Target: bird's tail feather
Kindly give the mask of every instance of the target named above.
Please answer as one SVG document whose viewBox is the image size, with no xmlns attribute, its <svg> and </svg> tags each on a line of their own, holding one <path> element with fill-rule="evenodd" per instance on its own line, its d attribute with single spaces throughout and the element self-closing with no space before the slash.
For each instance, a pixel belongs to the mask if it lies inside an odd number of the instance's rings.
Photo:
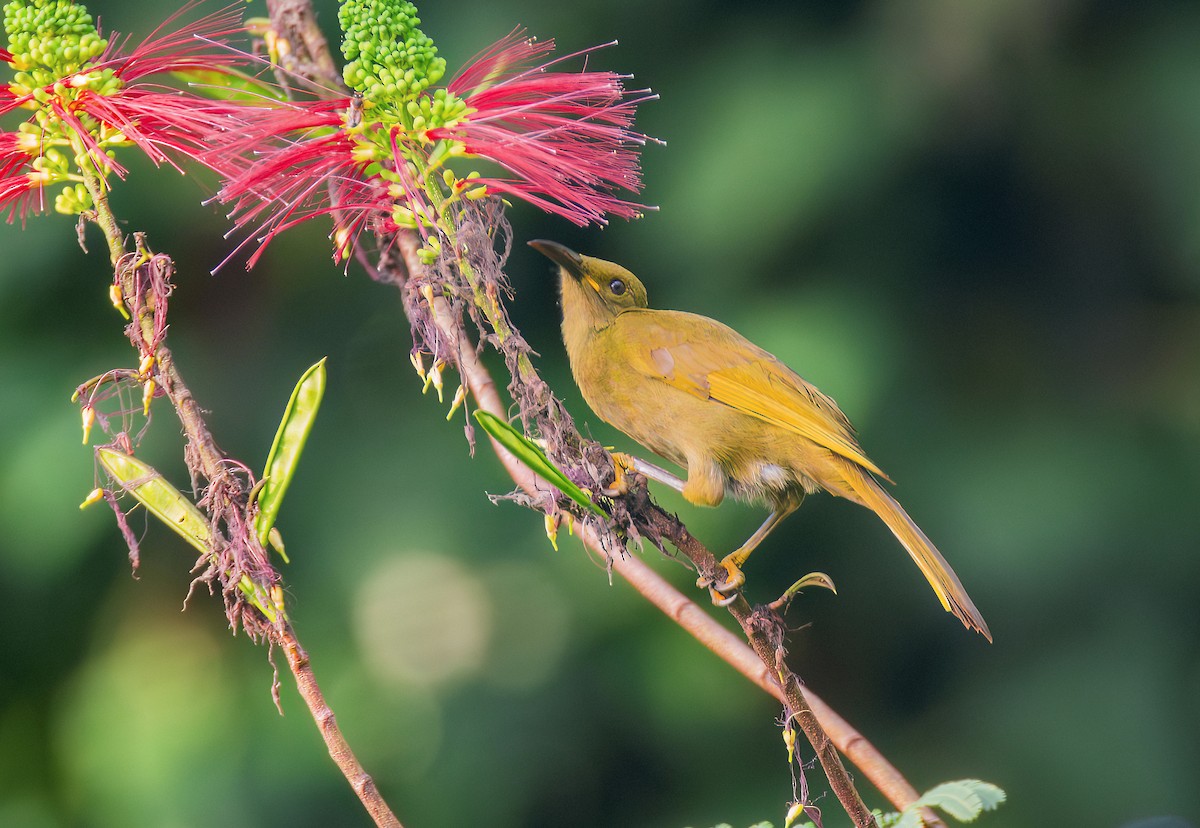
<svg viewBox="0 0 1200 828">
<path fill-rule="evenodd" d="M 847 483 L 861 502 L 877 514 L 900 541 L 931 585 L 945 609 L 960 619 L 964 625 L 979 632 L 991 643 L 992 637 L 986 623 L 948 562 L 897 501 L 886 492 L 875 479 L 853 462 L 843 461 L 843 470 Z"/>
</svg>

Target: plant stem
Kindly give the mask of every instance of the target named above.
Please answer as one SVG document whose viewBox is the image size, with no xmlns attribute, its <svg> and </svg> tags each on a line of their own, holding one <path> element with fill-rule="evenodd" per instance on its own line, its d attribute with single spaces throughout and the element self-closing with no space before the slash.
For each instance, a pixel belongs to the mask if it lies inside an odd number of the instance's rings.
<svg viewBox="0 0 1200 828">
<path fill-rule="evenodd" d="M 784 670 L 785 683 L 780 686 L 777 650 L 754 623 L 744 598 L 730 606 L 755 648 L 737 639 L 714 619 L 632 555 L 611 556 L 613 569 L 710 649 L 772 695 L 785 703 L 812 743 L 842 803 L 857 825 L 873 825 L 873 819 L 850 781 L 831 743 L 845 752 L 900 811 L 918 798 L 917 792 L 874 746 L 822 701 L 810 706 L 795 675 Z M 452 345 L 449 350 L 458 355 L 458 369 L 479 407 L 504 418 L 507 410 L 487 369 L 483 365 L 443 297 L 435 296 L 431 309 L 435 322 Z M 671 517 L 654 507 L 679 538 L 681 551 L 694 555 L 701 570 L 716 571 L 716 558 Z M 491 443 L 513 480 L 530 494 L 537 492 L 537 477 L 495 441 Z M 408 273 L 419 273 L 423 267 L 416 255 L 421 243 L 413 233 L 402 233 L 396 241 Z M 581 526 L 577 534 L 588 547 L 607 557 L 606 545 L 589 527 Z M 404 274 L 388 273 L 383 280 L 404 284 Z M 822 721 L 829 723 L 833 739 L 821 728 Z"/>
<path fill-rule="evenodd" d="M 208 513 L 212 522 L 243 529 L 251 540 L 251 549 L 259 553 L 257 563 L 277 581 L 278 577 L 254 541 L 248 501 L 235 476 L 227 472 L 228 460 L 215 442 L 198 405 L 176 366 L 173 355 L 165 343 L 165 294 L 172 263 L 168 257 L 152 255 L 138 238 L 138 251 L 128 254 L 118 223 L 108 203 L 106 186 L 99 174 L 85 163 L 81 172 L 94 204 L 94 220 L 104 234 L 122 297 L 134 320 L 129 327 L 130 340 L 141 355 L 153 355 L 153 375 L 170 401 L 187 437 L 186 458 L 195 484 L 197 471 L 209 487 Z M 379 828 L 402 828 L 341 732 L 312 671 L 309 658 L 282 612 L 270 623 L 260 623 L 254 628 L 283 649 L 299 692 L 308 707 L 334 761 Z M 261 593 L 259 606 L 270 606 L 269 590 L 252 577 L 255 591 Z M 214 564 L 221 559 L 215 547 L 207 553 Z M 226 572 L 229 581 L 239 583 L 241 574 Z M 214 497 L 212 488 L 220 488 Z"/>
<path fill-rule="evenodd" d="M 401 824 L 388 807 L 379 792 L 372 777 L 364 770 L 338 727 L 334 713 L 326 702 L 312 670 L 307 652 L 303 649 L 289 624 L 284 629 L 280 641 L 298 689 L 321 733 L 331 757 L 343 774 L 376 824 L 380 828 L 402 828 Z"/>
<path fill-rule="evenodd" d="M 875 747 L 815 695 L 801 691 L 799 679 L 786 667 L 782 645 L 774 648 L 762 631 L 762 615 L 754 613 L 740 596 L 732 610 L 755 647 L 754 651 L 727 631 L 717 621 L 632 555 L 609 556 L 603 541 L 590 527 L 581 526 L 579 533 L 585 545 L 609 559 L 614 570 L 706 646 L 768 692 L 783 701 L 809 738 L 844 807 L 859 826 L 875 824 L 830 743 L 847 755 L 900 811 L 919 798 L 917 792 Z M 467 333 L 442 296 L 434 295 L 429 306 L 435 323 L 449 342 L 461 376 L 479 407 L 503 418 L 507 413 L 490 374 L 481 363 Z M 311 0 L 267 0 L 275 32 L 301 44 L 315 69 L 309 78 L 330 84 L 329 51 L 316 25 Z M 412 231 L 402 231 L 395 239 L 401 257 L 398 262 L 386 248 L 375 273 L 377 280 L 404 288 L 408 276 L 424 272 L 418 256 L 420 241 Z M 478 304 L 501 343 L 513 333 L 496 296 L 481 289 L 470 266 L 463 268 Z M 492 445 L 514 481 L 530 494 L 538 494 L 535 475 L 492 439 Z M 692 537 L 694 560 L 701 572 L 714 573 L 717 559 Z M 526 354 L 518 354 L 514 373 L 523 379 L 544 385 Z M 684 526 L 654 505 L 662 519 L 671 521 L 685 534 Z M 457 249 L 456 257 L 461 264 L 465 259 Z"/>
<path fill-rule="evenodd" d="M 94 221 L 104 234 L 117 281 L 130 312 L 136 321 L 142 342 L 134 342 L 135 347 L 154 356 L 159 382 L 175 409 L 205 477 L 211 480 L 218 476 L 223 458 L 204 422 L 200 409 L 176 368 L 172 354 L 156 331 L 155 306 L 152 298 L 142 302 L 137 295 L 136 268 L 144 262 L 128 259 L 124 237 L 108 201 L 106 183 L 92 166 L 91 157 L 84 151 L 81 141 L 74 149 L 83 162 L 80 166 L 81 175 L 94 204 Z"/>
<path fill-rule="evenodd" d="M 740 593 L 727 608 L 738 622 L 752 648 L 764 666 L 774 674 L 777 684 L 782 690 L 787 715 L 799 725 L 814 750 L 835 794 L 857 828 L 867 828 L 875 825 L 874 818 L 854 786 L 833 743 L 809 704 L 798 676 L 787 667 L 784 640 L 785 629 L 781 617 L 762 607 L 753 610 Z M 654 518 L 667 521 L 663 531 L 676 547 L 689 557 L 701 572 L 715 572 L 718 566 L 714 555 L 694 538 L 678 520 L 657 509 Z"/>
</svg>

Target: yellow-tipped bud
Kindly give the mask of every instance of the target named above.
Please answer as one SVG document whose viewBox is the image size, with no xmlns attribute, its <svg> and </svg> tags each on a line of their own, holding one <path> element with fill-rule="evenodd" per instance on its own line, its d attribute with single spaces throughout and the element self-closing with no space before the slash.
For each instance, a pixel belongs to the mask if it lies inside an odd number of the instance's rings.
<svg viewBox="0 0 1200 828">
<path fill-rule="evenodd" d="M 85 445 L 89 444 L 90 432 L 95 422 L 96 416 L 94 408 L 90 405 L 85 405 L 82 410 L 82 425 L 83 435 L 82 444 Z"/>
<path fill-rule="evenodd" d="M 796 820 L 803 816 L 806 803 L 797 801 L 790 804 L 789 809 L 785 818 L 785 823 L 784 828 L 789 828 L 794 824 Z"/>
<path fill-rule="evenodd" d="M 335 229 L 333 237 L 336 252 L 339 259 L 345 259 L 349 257 L 351 250 L 351 232 L 349 228 L 342 226 Z"/>
<path fill-rule="evenodd" d="M 151 371 L 156 361 L 154 354 L 147 354 L 141 360 L 138 371 L 139 377 L 145 378 L 149 377 Z"/>
<path fill-rule="evenodd" d="M 446 418 L 448 422 L 451 420 L 455 413 L 465 400 L 466 394 L 466 387 L 460 383 L 453 398 L 452 403 Z"/>
<path fill-rule="evenodd" d="M 552 545 L 553 549 L 558 552 L 557 538 L 557 534 L 559 526 L 559 521 L 557 515 L 545 515 L 545 532 Z"/>
<path fill-rule="evenodd" d="M 379 153 L 373 145 L 358 142 L 351 152 L 351 159 L 359 163 L 366 163 L 379 159 Z"/>
<path fill-rule="evenodd" d="M 277 527 L 272 526 L 268 533 L 268 541 L 271 547 L 278 553 L 285 563 L 290 564 L 290 560 L 286 554 L 286 550 L 282 536 Z"/>
<path fill-rule="evenodd" d="M 123 296 L 120 286 L 114 283 L 110 286 L 109 290 L 110 300 L 115 308 L 119 311 L 126 320 L 132 319 L 125 307 Z"/>
<path fill-rule="evenodd" d="M 143 412 L 144 416 L 149 416 L 151 402 L 154 396 L 156 388 L 155 380 L 151 379 L 144 382 L 143 401 Z"/>
<path fill-rule="evenodd" d="M 782 735 L 788 752 L 788 761 L 790 765 L 794 760 L 795 752 L 796 734 L 795 730 L 790 723 L 784 730 Z"/>
<path fill-rule="evenodd" d="M 81 503 L 79 507 L 82 510 L 102 500 L 104 495 L 104 490 L 101 488 L 94 488 Z"/>
<path fill-rule="evenodd" d="M 274 30 L 270 30 L 264 39 L 267 43 L 270 51 L 276 58 L 290 55 L 292 51 L 289 40 L 280 36 Z M 278 63 L 280 61 L 276 60 L 274 62 Z"/>
<path fill-rule="evenodd" d="M 445 363 L 437 360 L 428 373 L 428 378 L 437 392 L 439 403 L 443 401 L 443 386 L 442 370 L 445 366 Z"/>
<path fill-rule="evenodd" d="M 426 378 L 426 372 L 424 364 L 423 353 L 416 351 L 410 353 L 410 360 L 416 372 L 423 382 Z"/>
</svg>

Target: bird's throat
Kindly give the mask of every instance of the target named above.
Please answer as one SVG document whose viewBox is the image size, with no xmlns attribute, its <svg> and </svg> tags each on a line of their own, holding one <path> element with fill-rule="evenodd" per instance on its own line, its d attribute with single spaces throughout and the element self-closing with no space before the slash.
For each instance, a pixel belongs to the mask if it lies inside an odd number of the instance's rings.
<svg viewBox="0 0 1200 828">
<path fill-rule="evenodd" d="M 600 301 L 598 294 L 592 287 L 569 275 L 564 273 L 561 279 L 561 302 L 563 317 L 562 330 L 568 353 L 572 360 L 585 348 L 587 343 L 595 333 L 609 326 L 615 317 L 613 310 Z"/>
</svg>

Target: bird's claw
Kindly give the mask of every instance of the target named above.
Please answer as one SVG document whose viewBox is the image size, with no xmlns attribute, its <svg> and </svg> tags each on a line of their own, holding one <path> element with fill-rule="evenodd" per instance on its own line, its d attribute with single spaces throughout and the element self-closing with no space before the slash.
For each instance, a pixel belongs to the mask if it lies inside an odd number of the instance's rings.
<svg viewBox="0 0 1200 828">
<path fill-rule="evenodd" d="M 726 575 L 725 579 L 716 581 L 702 577 L 697 582 L 697 587 L 708 587 L 712 602 L 715 606 L 726 607 L 736 600 L 746 579 L 738 564 L 728 556 L 719 563 L 719 567 L 724 570 Z"/>
<path fill-rule="evenodd" d="M 600 490 L 601 494 L 607 497 L 619 497 L 629 493 L 630 485 L 627 473 L 634 470 L 634 461 L 632 457 L 621 452 L 610 452 L 614 474 L 614 478 L 611 485 Z"/>
<path fill-rule="evenodd" d="M 740 591 L 734 591 L 727 595 L 723 594 L 714 588 L 710 588 L 710 595 L 713 605 L 719 607 L 727 607 L 735 601 L 741 595 Z"/>
</svg>

